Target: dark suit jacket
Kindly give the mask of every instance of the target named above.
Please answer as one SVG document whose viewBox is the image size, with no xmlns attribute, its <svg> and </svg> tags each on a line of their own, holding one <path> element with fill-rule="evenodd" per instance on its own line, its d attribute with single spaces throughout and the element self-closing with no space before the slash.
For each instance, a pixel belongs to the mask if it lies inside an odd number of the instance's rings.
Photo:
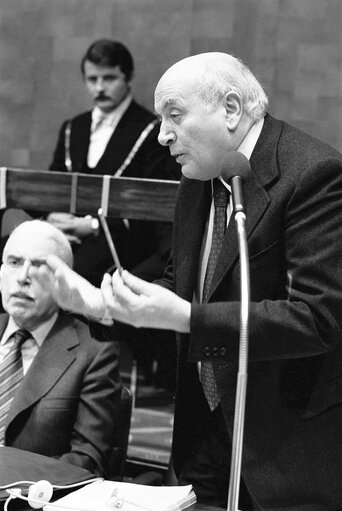
<svg viewBox="0 0 342 511">
<path fill-rule="evenodd" d="M 333 149 L 285 123 L 266 116 L 263 130 L 251 157 L 251 173 L 245 184 L 245 192 L 251 285 L 248 386 L 242 469 L 242 475 L 253 498 L 262 510 L 321 511 L 342 509 L 342 352 L 341 339 L 342 317 L 342 156 Z M 204 434 L 208 409 L 199 381 L 196 361 L 209 359 L 213 361 L 223 411 L 228 431 L 232 436 L 239 339 L 239 315 L 240 285 L 238 248 L 235 224 L 232 219 L 228 227 L 212 284 L 210 304 L 192 304 L 190 335 L 181 335 L 179 349 L 178 388 L 176 398 L 173 453 L 176 472 L 180 471 L 186 458 L 196 451 L 198 439 Z M 187 300 L 192 300 L 205 221 L 208 217 L 210 204 L 210 183 L 184 179 L 180 185 L 174 224 L 173 258 L 161 283 Z"/>
<path fill-rule="evenodd" d="M 34 359 L 19 388 L 8 415 L 5 437 L 6 445 L 49 456 L 59 458 L 63 461 L 88 469 L 98 475 L 105 476 L 108 468 L 108 460 L 115 442 L 115 427 L 120 397 L 120 383 L 118 371 L 118 347 L 116 342 L 100 342 L 91 336 L 88 326 L 71 315 L 61 314 Z M 2 336 L 8 321 L 8 314 L 0 314 L 0 336 Z"/>
<path fill-rule="evenodd" d="M 103 155 L 94 169 L 89 169 L 87 165 L 87 157 L 90 139 L 91 117 L 90 111 L 75 117 L 72 121 L 70 140 L 70 153 L 74 172 L 114 175 L 124 161 L 140 134 L 149 123 L 155 119 L 154 115 L 146 109 L 132 101 L 117 126 L 107 146 Z M 141 277 L 150 280 L 160 276 L 165 265 L 171 246 L 171 225 L 145 221 L 131 220 L 129 232 L 121 220 L 109 219 L 110 228 L 119 256 L 124 267 Z M 181 174 L 180 167 L 170 155 L 168 149 L 161 146 L 158 142 L 159 125 L 156 125 L 145 140 L 122 176 L 155 179 L 178 180 Z M 113 263 L 104 234 L 100 233 L 98 237 L 91 236 L 85 239 L 75 254 L 75 270 L 90 280 L 96 285 L 100 284 L 103 274 Z M 64 137 L 66 121 L 61 128 L 53 160 L 50 166 L 50 170 L 66 171 Z"/>
</svg>

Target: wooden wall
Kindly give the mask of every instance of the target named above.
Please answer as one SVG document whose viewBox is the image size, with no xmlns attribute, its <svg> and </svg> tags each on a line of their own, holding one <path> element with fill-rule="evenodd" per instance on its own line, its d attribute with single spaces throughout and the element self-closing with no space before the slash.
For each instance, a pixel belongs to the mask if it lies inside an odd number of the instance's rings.
<svg viewBox="0 0 342 511">
<path fill-rule="evenodd" d="M 244 60 L 264 85 L 271 101 L 271 113 L 302 128 L 342 151 L 342 0 L 0 0 L 0 166 L 46 168 L 49 164 L 60 124 L 66 118 L 87 109 L 90 104 L 82 83 L 79 67 L 80 60 L 86 48 L 97 38 L 110 37 L 120 40 L 128 46 L 135 57 L 136 73 L 134 84 L 135 98 L 152 109 L 154 87 L 162 72 L 176 60 L 195 53 L 217 50 L 235 54 Z"/>
</svg>

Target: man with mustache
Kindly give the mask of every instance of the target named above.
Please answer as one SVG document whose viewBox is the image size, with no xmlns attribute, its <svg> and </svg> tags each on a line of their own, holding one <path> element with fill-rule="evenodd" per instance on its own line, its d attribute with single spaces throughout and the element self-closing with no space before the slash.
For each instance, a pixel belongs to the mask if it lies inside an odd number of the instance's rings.
<svg viewBox="0 0 342 511">
<path fill-rule="evenodd" d="M 93 109 L 63 123 L 50 169 L 60 171 L 69 171 L 105 175 L 142 178 L 171 179 L 178 180 L 181 176 L 180 167 L 169 154 L 167 148 L 161 146 L 157 140 L 159 129 L 156 116 L 133 100 L 131 88 L 134 71 L 133 59 L 128 49 L 120 42 L 103 39 L 94 42 L 88 49 L 81 62 L 81 67 L 84 83 L 94 104 Z M 126 268 L 130 268 L 136 274 L 150 280 L 161 273 L 171 242 L 171 229 L 169 225 L 161 227 L 152 222 L 112 220 L 110 224 L 111 233 L 116 243 L 119 256 Z M 100 284 L 103 274 L 113 263 L 105 238 L 100 231 L 97 219 L 88 216 L 80 218 L 67 213 L 49 213 L 47 220 L 62 230 L 73 245 L 75 260 L 75 270 L 95 284 Z"/>
<path fill-rule="evenodd" d="M 52 283 L 43 288 L 31 274 L 33 269 L 44 266 L 47 255 L 52 253 L 59 256 L 68 267 L 72 266 L 72 251 L 68 241 L 61 231 L 46 222 L 34 220 L 23 223 L 12 232 L 4 248 L 0 277 L 2 301 L 6 314 L 0 314 L 0 444 L 58 458 L 65 462 L 87 469 L 99 476 L 108 476 L 110 454 L 113 447 L 120 399 L 120 382 L 118 368 L 118 345 L 114 342 L 101 342 L 94 338 L 87 325 L 72 315 L 63 313 L 58 307 L 52 293 Z"/>
<path fill-rule="evenodd" d="M 181 175 L 180 167 L 170 155 L 168 149 L 158 144 L 159 125 L 155 116 L 133 99 L 131 88 L 134 72 L 134 63 L 130 51 L 120 42 L 102 39 L 93 43 L 86 52 L 81 63 L 83 80 L 94 106 L 92 110 L 81 114 L 63 123 L 50 169 L 58 171 L 70 171 L 94 174 L 152 179 L 179 180 Z M 109 228 L 122 263 L 136 275 L 149 281 L 161 276 L 171 247 L 171 224 L 135 220 L 109 219 Z M 90 216 L 78 217 L 69 213 L 53 212 L 46 219 L 64 232 L 73 246 L 75 270 L 95 285 L 100 285 L 104 273 L 112 267 L 113 261 L 105 236 L 99 227 L 98 220 Z M 140 368 L 149 379 L 152 368 L 152 354 L 155 350 L 153 339 L 157 332 L 145 333 L 143 347 L 135 332 L 132 337 L 127 330 L 123 334 L 133 348 Z M 160 386 L 173 387 L 175 354 L 174 341 L 170 339 L 165 345 L 166 349 L 156 355 L 165 370 L 160 367 Z"/>
</svg>

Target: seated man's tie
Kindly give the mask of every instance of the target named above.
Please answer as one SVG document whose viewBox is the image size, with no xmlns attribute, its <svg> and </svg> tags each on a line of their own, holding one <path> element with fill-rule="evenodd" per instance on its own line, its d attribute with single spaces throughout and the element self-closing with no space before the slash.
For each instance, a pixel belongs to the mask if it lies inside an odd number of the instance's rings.
<svg viewBox="0 0 342 511">
<path fill-rule="evenodd" d="M 23 377 L 23 372 L 21 352 L 21 346 L 26 340 L 32 337 L 29 331 L 23 329 L 19 329 L 11 336 L 13 340 L 13 344 L 12 348 L 3 361 L 0 366 L 0 445 L 4 444 L 5 428 L 6 418 L 12 402 Z"/>
</svg>

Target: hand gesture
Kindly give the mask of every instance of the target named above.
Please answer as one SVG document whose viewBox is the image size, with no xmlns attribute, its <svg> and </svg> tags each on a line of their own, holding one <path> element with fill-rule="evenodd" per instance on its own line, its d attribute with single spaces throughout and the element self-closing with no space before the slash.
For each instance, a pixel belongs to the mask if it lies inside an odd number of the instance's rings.
<svg viewBox="0 0 342 511">
<path fill-rule="evenodd" d="M 101 287 L 104 300 L 107 308 L 107 312 L 112 318 L 137 327 L 143 327 L 167 329 L 183 332 L 189 332 L 190 324 L 190 316 L 191 304 L 179 297 L 174 293 L 158 285 L 147 282 L 134 276 L 125 270 L 121 277 L 117 270 L 112 278 L 109 274 L 105 274 Z"/>
<path fill-rule="evenodd" d="M 49 255 L 46 259 L 46 264 L 30 268 L 31 276 L 37 279 L 41 285 L 53 290 L 53 295 L 60 308 L 81 314 L 89 318 L 100 320 L 104 317 L 105 307 L 102 295 L 101 290 L 95 287 L 74 271 L 58 257 L 54 255 Z"/>
</svg>

